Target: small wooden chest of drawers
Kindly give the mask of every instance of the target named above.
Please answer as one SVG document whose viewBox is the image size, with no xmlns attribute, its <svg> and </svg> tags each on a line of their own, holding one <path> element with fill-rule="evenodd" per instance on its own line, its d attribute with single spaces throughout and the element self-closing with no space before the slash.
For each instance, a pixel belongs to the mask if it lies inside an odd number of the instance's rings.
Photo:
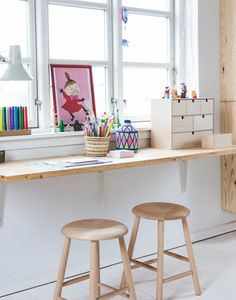
<svg viewBox="0 0 236 300">
<path fill-rule="evenodd" d="M 188 98 L 186 99 L 152 99 L 151 118 L 152 125 L 151 136 L 151 146 L 155 148 L 176 149 L 187 148 L 201 146 L 201 139 L 204 134 L 212 134 L 214 131 L 214 98 L 202 98 L 192 99 Z"/>
</svg>

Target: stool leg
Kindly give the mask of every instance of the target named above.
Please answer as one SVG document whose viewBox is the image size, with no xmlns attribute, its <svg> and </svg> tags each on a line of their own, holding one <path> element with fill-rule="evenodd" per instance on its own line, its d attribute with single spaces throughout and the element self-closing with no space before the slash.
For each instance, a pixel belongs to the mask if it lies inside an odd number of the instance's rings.
<svg viewBox="0 0 236 300">
<path fill-rule="evenodd" d="M 91 249 L 90 266 L 89 285 L 89 300 L 96 300 L 100 295 L 100 285 L 99 287 L 100 279 L 100 267 L 99 248 L 99 242 L 97 241 L 92 241 L 91 244 Z"/>
<path fill-rule="evenodd" d="M 164 256 L 164 221 L 158 221 L 158 251 L 157 260 L 158 264 L 157 271 L 157 292 L 156 290 L 157 295 L 156 299 L 158 300 L 162 300 L 163 296 L 163 274 Z"/>
<path fill-rule="evenodd" d="M 138 232 L 140 222 L 140 218 L 136 217 L 135 218 L 134 222 L 130 239 L 128 250 L 128 255 L 130 259 L 133 257 L 133 254 Z M 121 283 L 120 287 L 123 288 L 125 287 L 126 283 L 125 277 L 123 271 Z"/>
<path fill-rule="evenodd" d="M 130 265 L 130 261 L 128 255 L 125 243 L 124 237 L 120 237 L 119 240 L 120 249 L 123 262 L 124 269 L 124 273 L 127 283 L 128 288 L 129 286 L 129 298 L 132 300 L 137 300 L 136 295 L 134 287 L 134 285 L 132 277 Z"/>
<path fill-rule="evenodd" d="M 65 237 L 63 250 L 61 258 L 61 260 L 57 277 L 56 285 L 54 293 L 54 300 L 58 300 L 61 295 L 63 284 L 65 273 L 67 263 L 68 259 L 70 244 L 71 240 L 69 238 Z"/>
<path fill-rule="evenodd" d="M 196 295 L 201 295 L 201 290 L 198 275 L 195 262 L 192 245 L 191 238 L 190 234 L 189 229 L 188 223 L 186 218 L 183 218 L 182 220 L 182 224 L 184 233 L 185 241 L 187 249 L 189 260 L 191 271 L 193 272 L 192 275 L 194 287 Z"/>
</svg>

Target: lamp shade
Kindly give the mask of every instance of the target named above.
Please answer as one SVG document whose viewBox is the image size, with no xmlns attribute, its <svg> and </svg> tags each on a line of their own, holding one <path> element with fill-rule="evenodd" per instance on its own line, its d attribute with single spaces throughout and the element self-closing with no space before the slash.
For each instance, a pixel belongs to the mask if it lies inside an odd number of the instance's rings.
<svg viewBox="0 0 236 300">
<path fill-rule="evenodd" d="M 9 64 L 6 70 L 2 76 L 1 76 L 0 80 L 5 81 L 28 81 L 33 79 L 33 78 L 25 69 L 23 65 L 22 60 L 20 48 L 20 46 L 16 45 L 18 46 L 13 45 L 15 46 L 10 46 L 9 63 Z"/>
</svg>

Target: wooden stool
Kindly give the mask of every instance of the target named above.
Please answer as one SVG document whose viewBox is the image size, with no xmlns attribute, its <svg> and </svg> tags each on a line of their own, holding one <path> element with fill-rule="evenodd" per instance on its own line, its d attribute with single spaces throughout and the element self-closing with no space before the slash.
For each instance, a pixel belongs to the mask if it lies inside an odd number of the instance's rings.
<svg viewBox="0 0 236 300">
<path fill-rule="evenodd" d="M 88 219 L 86 220 L 81 220 L 67 224 L 62 228 L 62 232 L 65 237 L 64 246 L 61 259 L 56 285 L 54 296 L 54 300 L 66 300 L 61 297 L 62 287 L 69 285 L 88 279 L 89 279 L 89 300 L 104 299 L 109 299 L 114 296 L 119 295 L 123 295 L 131 299 L 136 300 L 136 296 L 134 288 L 128 255 L 124 239 L 124 236 L 128 231 L 127 227 L 121 223 L 112 220 L 94 219 Z M 99 248 L 99 240 L 110 240 L 116 238 L 119 240 L 119 244 L 124 268 L 124 275 L 128 285 L 123 288 L 117 289 L 104 284 L 100 283 Z M 71 239 L 83 240 L 87 240 L 91 242 L 90 272 L 88 275 L 84 275 L 64 282 L 65 271 L 68 258 Z M 101 285 L 111 290 L 111 292 L 101 297 L 100 290 Z"/>
<path fill-rule="evenodd" d="M 146 203 L 136 206 L 132 210 L 135 216 L 135 218 L 132 231 L 128 250 L 128 254 L 130 259 L 133 264 L 132 268 L 144 267 L 157 273 L 157 284 L 156 299 L 162 300 L 163 296 L 163 284 L 171 281 L 179 279 L 186 276 L 192 275 L 194 288 L 196 295 L 200 295 L 201 291 L 197 272 L 194 258 L 191 239 L 188 226 L 187 217 L 190 213 L 189 209 L 183 206 L 175 204 L 169 203 L 154 202 L 152 203 Z M 141 262 L 132 258 L 137 235 L 140 222 L 140 218 L 152 220 L 156 220 L 158 224 L 158 248 L 157 259 L 153 259 L 145 262 Z M 188 254 L 188 258 L 178 254 L 168 251 L 164 251 L 164 221 L 168 221 L 170 220 L 182 220 L 183 231 Z M 163 279 L 163 274 L 164 254 L 189 263 L 190 265 L 190 270 L 186 272 L 171 276 L 167 278 Z M 121 285 L 122 288 L 125 284 L 125 278 L 123 274 Z M 158 264 L 158 269 L 150 265 L 155 262 L 159 263 Z"/>
</svg>

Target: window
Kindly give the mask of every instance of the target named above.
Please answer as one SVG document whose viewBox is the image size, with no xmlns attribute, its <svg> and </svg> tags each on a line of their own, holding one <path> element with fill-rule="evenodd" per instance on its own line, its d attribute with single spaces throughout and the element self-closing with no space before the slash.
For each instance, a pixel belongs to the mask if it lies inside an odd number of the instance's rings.
<svg viewBox="0 0 236 300">
<path fill-rule="evenodd" d="M 31 82 L 19 81 L 21 82 L 0 81 L 0 106 L 9 106 L 20 105 L 29 107 L 29 123 L 31 127 L 37 126 L 37 112 L 34 104 L 34 100 L 36 97 L 36 91 L 35 56 L 35 52 L 34 35 L 35 31 L 34 22 L 34 5 L 33 1 L 15 0 L 2 0 L 1 3 L 0 17 L 1 55 L 7 58 L 10 45 L 20 45 L 24 64 L 27 69 L 28 69 L 35 79 Z M 0 64 L 0 77 L 6 69 L 6 64 Z"/>
<path fill-rule="evenodd" d="M 155 0 L 151 1 L 137 0 L 123 0 L 122 4 L 126 14 L 127 20 L 123 19 L 123 39 L 127 41 L 128 46 L 123 46 L 123 96 L 126 101 L 126 105 L 124 108 L 124 117 L 139 121 L 146 121 L 150 120 L 151 98 L 161 98 L 165 86 L 170 85 L 170 76 L 173 65 L 170 49 L 170 42 L 172 34 L 171 25 L 172 14 L 170 8 L 171 1 L 165 0 Z"/>
<path fill-rule="evenodd" d="M 48 127 L 53 116 L 53 112 L 50 117 L 51 95 L 49 91 L 48 66 L 54 64 L 92 65 L 95 96 L 97 115 L 102 114 L 105 110 L 109 113 L 115 111 L 111 99 L 117 99 L 121 118 L 129 118 L 133 121 L 145 121 L 150 120 L 150 99 L 162 97 L 165 85 L 171 85 L 173 62 L 173 0 L 50 0 L 38 1 L 34 0 L 1 0 L 0 21 L 0 30 L 1 38 L 0 53 L 4 55 L 12 44 L 20 44 L 25 66 L 29 69 L 34 78 L 33 82 L 0 82 L 0 105 L 30 105 L 30 126 L 37 126 L 37 113 L 39 113 L 40 128 Z M 122 7 L 127 9 L 128 17 L 127 22 L 122 21 Z M 35 103 L 35 99 L 42 103 L 42 110 L 38 112 Z M 6 65 L 0 64 L 0 75 Z M 122 46 L 122 39 L 127 41 L 128 46 Z"/>
<path fill-rule="evenodd" d="M 99 4 L 85 2 L 86 4 L 80 1 L 78 3 L 70 4 L 65 1 L 57 1 L 53 1 L 53 3 L 49 5 L 49 50 L 50 62 L 56 62 L 66 64 L 74 63 L 72 64 L 85 64 L 93 66 L 93 77 L 97 114 L 100 115 L 109 108 L 106 107 L 106 100 L 108 97 L 109 92 L 108 81 L 108 69 L 110 69 L 111 63 L 109 59 L 107 42 L 108 40 L 108 8 L 107 1 L 103 0 L 104 1 L 95 1 Z"/>
</svg>

